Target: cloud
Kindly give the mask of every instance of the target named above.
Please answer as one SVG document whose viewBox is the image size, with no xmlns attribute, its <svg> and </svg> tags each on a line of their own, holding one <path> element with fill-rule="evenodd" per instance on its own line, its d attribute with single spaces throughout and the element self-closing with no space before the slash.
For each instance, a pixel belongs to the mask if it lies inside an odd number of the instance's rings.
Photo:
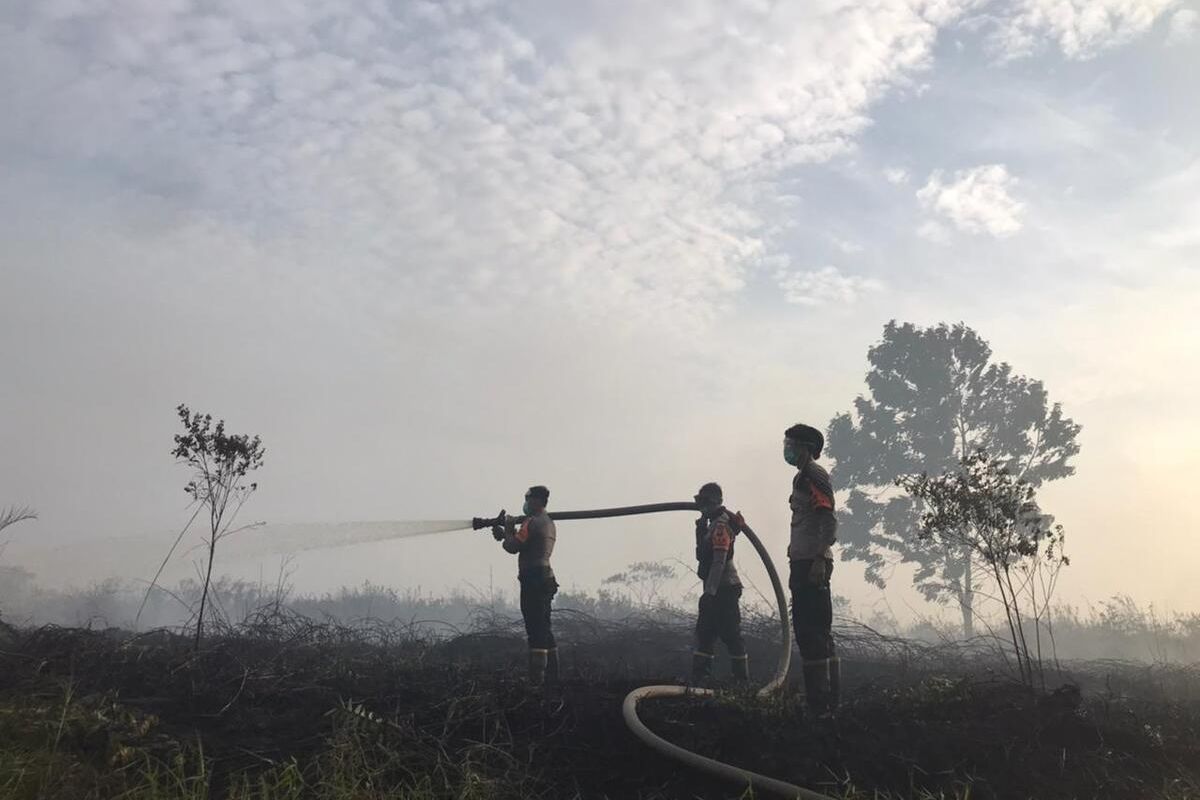
<svg viewBox="0 0 1200 800">
<path fill-rule="evenodd" d="M 1167 38 L 1167 44 L 1176 46 L 1192 42 L 1200 31 L 1200 13 L 1194 9 L 1186 8 L 1176 11 L 1171 18 Z"/>
<path fill-rule="evenodd" d="M 263 237 L 337 254 L 339 266 L 367 273 L 381 295 L 424 301 L 521 302 L 543 295 L 590 315 L 693 324 L 745 285 L 748 270 L 768 253 L 769 201 L 755 188 L 790 166 L 824 161 L 846 150 L 868 124 L 872 103 L 928 65 L 936 33 L 970 1 L 794 4 L 692 0 L 681 5 L 602 0 L 507 3 L 489 0 L 333 5 L 307 0 L 271 5 L 236 3 L 47 0 L 0 25 L 0 145 L 90 179 L 130 184 Z"/>
<path fill-rule="evenodd" d="M 910 179 L 910 175 L 907 169 L 896 167 L 891 167 L 885 169 L 883 174 L 888 183 L 895 185 L 903 185 L 908 183 Z"/>
<path fill-rule="evenodd" d="M 846 275 L 833 266 L 826 266 L 818 270 L 808 271 L 780 271 L 775 275 L 779 286 L 783 291 L 785 300 L 795 305 L 818 306 L 828 303 L 841 304 L 852 304 L 866 294 L 881 291 L 884 287 L 883 283 L 875 279 Z"/>
<path fill-rule="evenodd" d="M 994 11 L 991 45 L 1002 59 L 1019 58 L 1033 54 L 1047 41 L 1053 42 L 1068 59 L 1088 59 L 1103 51 L 1126 43 L 1148 31 L 1158 18 L 1178 4 L 1178 0 L 1016 0 L 1007 11 Z"/>
<path fill-rule="evenodd" d="M 1010 191 L 1017 183 L 1004 165 L 992 164 L 957 171 L 948 182 L 943 179 L 943 172 L 939 169 L 933 173 L 924 187 L 917 192 L 917 197 L 927 210 L 945 217 L 960 231 L 976 234 L 984 233 L 997 237 L 1013 234 L 1022 228 L 1020 216 L 1024 208 L 1023 204 L 1011 196 Z M 929 228 L 923 235 L 929 238 Z"/>
<path fill-rule="evenodd" d="M 702 324 L 747 284 L 750 274 L 776 247 L 769 231 L 790 212 L 776 204 L 772 181 L 794 165 L 824 162 L 853 147 L 879 99 L 927 70 L 939 31 L 979 4 L 974 0 L 888 0 L 867 6 L 847 0 L 795 5 L 697 0 L 649 7 L 637 0 L 515 3 L 485 0 L 339 6 L 296 0 L 281 6 L 235 3 L 46 0 L 0 16 L 0 152 L 103 186 L 139 191 L 186 216 L 237 226 L 262 241 L 329 256 L 372 286 L 371 293 L 420 305 L 554 299 L 583 315 L 686 328 Z M 1155 0 L 1089 0 L 1088 5 L 1020 0 L 1004 28 L 1034 42 L 1047 36 L 1075 56 L 1139 29 L 1169 4 Z M 909 181 L 908 171 L 892 167 L 884 177 L 897 185 Z"/>
</svg>

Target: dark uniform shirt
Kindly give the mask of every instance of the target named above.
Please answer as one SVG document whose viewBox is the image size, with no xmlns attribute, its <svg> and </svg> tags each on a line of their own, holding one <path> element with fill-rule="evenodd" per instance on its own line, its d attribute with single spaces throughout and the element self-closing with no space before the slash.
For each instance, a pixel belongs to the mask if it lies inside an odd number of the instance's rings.
<svg viewBox="0 0 1200 800">
<path fill-rule="evenodd" d="M 733 560 L 734 533 L 731 514 L 723 510 L 716 518 L 706 524 L 701 523 L 702 530 L 698 531 L 697 554 L 700 563 L 698 572 L 705 583 L 706 590 L 714 591 L 721 586 L 741 586 L 740 578 Z"/>
<path fill-rule="evenodd" d="M 792 511 L 790 544 L 788 550 L 789 560 L 801 560 L 832 557 L 831 545 L 836 541 L 837 522 L 834 512 L 834 495 L 829 473 L 820 465 L 810 460 L 794 477 L 789 503 Z"/>
<path fill-rule="evenodd" d="M 556 539 L 556 529 L 554 521 L 550 517 L 544 509 L 541 513 L 527 518 L 517 530 L 507 533 L 501 546 L 508 552 L 518 554 L 518 564 L 519 576 L 538 576 L 544 578 L 553 578 L 554 574 L 550 562 Z"/>
</svg>

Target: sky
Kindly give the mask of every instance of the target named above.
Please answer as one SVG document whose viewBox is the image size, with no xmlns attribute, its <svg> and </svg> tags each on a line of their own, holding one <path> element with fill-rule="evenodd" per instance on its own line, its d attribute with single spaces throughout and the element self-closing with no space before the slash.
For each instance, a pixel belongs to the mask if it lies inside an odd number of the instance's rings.
<svg viewBox="0 0 1200 800">
<path fill-rule="evenodd" d="M 1081 605 L 1121 593 L 1172 611 L 1200 611 L 1200 517 L 1192 488 L 1200 468 L 1200 106 L 1200 5 L 1194 0 L 952 0 L 407 1 L 234 3 L 227 0 L 0 0 L 0 501 L 36 508 L 39 519 L 8 529 L 4 561 L 26 564 L 47 584 L 148 575 L 190 513 L 182 488 L 189 476 L 170 456 L 179 402 L 226 419 L 231 429 L 262 435 L 267 456 L 244 519 L 276 523 L 465 518 L 518 507 L 527 485 L 545 483 L 558 510 L 686 499 L 714 478 L 783 560 L 791 471 L 781 460 L 781 431 L 798 420 L 822 427 L 865 389 L 866 353 L 889 321 L 968 323 L 1018 372 L 1040 380 L 1082 429 L 1076 475 L 1045 487 L 1042 503 L 1066 528 L 1072 559 L 1060 595 Z M 512 584 L 516 565 L 486 536 L 467 532 L 302 553 L 289 564 L 297 588 L 318 590 L 367 581 L 432 590 Z M 555 561 L 561 584 L 590 591 L 630 562 L 690 557 L 691 519 L 665 517 L 562 526 Z M 899 570 L 883 594 L 843 564 L 834 589 L 860 607 L 927 613 Z M 236 557 L 217 570 L 274 573 L 279 563 Z"/>
</svg>

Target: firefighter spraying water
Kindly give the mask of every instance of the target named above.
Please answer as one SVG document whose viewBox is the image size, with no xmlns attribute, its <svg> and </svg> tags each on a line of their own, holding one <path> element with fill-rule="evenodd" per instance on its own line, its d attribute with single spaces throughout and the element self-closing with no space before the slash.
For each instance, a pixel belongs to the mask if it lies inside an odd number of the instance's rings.
<svg viewBox="0 0 1200 800">
<path fill-rule="evenodd" d="M 544 486 L 533 486 L 526 493 L 523 507 L 524 519 L 518 527 L 513 519 L 493 525 L 493 537 L 501 542 L 505 551 L 518 556 L 518 578 L 520 585 L 520 607 L 526 631 L 529 650 L 529 681 L 536 686 L 541 685 L 546 678 L 555 683 L 558 678 L 558 655 L 551 627 L 551 604 L 558 587 L 550 561 L 557 537 L 555 523 L 546 512 L 550 491 Z"/>
</svg>

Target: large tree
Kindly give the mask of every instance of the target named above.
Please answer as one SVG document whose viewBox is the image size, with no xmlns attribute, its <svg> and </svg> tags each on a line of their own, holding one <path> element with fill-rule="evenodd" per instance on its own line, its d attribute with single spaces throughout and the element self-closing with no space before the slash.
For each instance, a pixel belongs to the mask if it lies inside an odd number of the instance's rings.
<svg viewBox="0 0 1200 800">
<path fill-rule="evenodd" d="M 866 378 L 869 395 L 856 397 L 853 412 L 836 415 L 829 424 L 828 449 L 836 463 L 836 483 L 851 492 L 838 518 L 843 559 L 864 561 L 867 579 L 883 589 L 891 567 L 897 563 L 915 564 L 914 584 L 928 600 L 958 602 L 966 635 L 974 631 L 976 580 L 969 551 L 917 536 L 919 511 L 913 498 L 896 490 L 895 480 L 902 475 L 951 472 L 977 450 L 983 449 L 1003 468 L 1032 487 L 1074 474 L 1069 460 L 1079 452 L 1079 426 L 1064 415 L 1060 403 L 1050 404 L 1043 383 L 1015 374 L 1010 364 L 993 361 L 991 348 L 975 331 L 963 324 L 923 327 L 891 321 L 884 328 L 882 340 L 868 350 L 869 371 Z"/>
</svg>

